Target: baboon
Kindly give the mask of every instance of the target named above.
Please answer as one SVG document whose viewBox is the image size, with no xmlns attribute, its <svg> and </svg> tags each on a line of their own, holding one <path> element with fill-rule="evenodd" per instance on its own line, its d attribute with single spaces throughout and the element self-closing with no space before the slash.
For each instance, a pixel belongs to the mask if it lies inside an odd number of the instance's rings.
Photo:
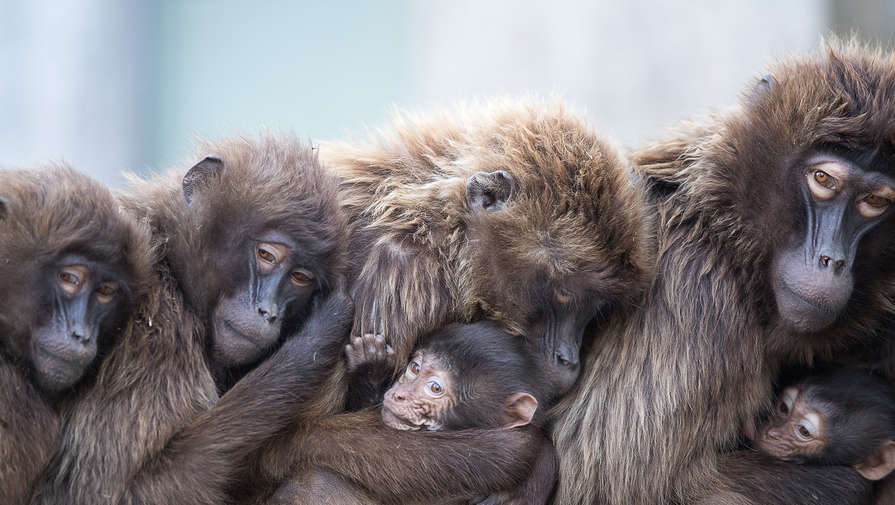
<svg viewBox="0 0 895 505">
<path fill-rule="evenodd" d="M 642 194 L 625 158 L 560 103 L 497 101 L 423 119 L 404 112 L 395 118 L 393 127 L 365 144 L 322 144 L 321 157 L 341 179 L 340 199 L 351 220 L 349 266 L 356 309 L 353 334 L 380 333 L 394 351 L 396 363 L 406 362 L 419 337 L 452 322 L 494 321 L 523 340 L 540 358 L 549 391 L 563 393 L 577 380 L 584 329 L 590 322 L 636 303 L 652 272 L 652 245 Z M 469 430 L 462 432 L 394 432 L 367 412 L 330 417 L 287 434 L 270 444 L 259 465 L 274 485 L 290 478 L 294 469 L 321 468 L 357 484 L 369 495 L 385 503 L 426 502 L 488 494 L 516 487 L 529 475 L 539 449 L 537 429 Z M 349 408 L 357 408 L 365 395 L 349 391 Z M 433 472 L 451 474 L 450 479 L 431 479 Z M 395 455 L 392 448 L 400 446 L 403 454 Z"/>
<path fill-rule="evenodd" d="M 837 367 L 832 369 L 816 370 L 787 384 L 778 396 L 769 418 L 757 424 L 747 423 L 745 431 L 755 451 L 738 451 L 722 456 L 720 468 L 728 490 L 706 499 L 705 503 L 731 502 L 733 497 L 745 497 L 757 503 L 816 504 L 845 505 L 870 503 L 872 482 L 881 480 L 895 468 L 895 398 L 892 384 L 883 378 L 856 368 Z"/>
<path fill-rule="evenodd" d="M 647 183 L 657 218 L 658 253 L 655 279 L 640 311 L 610 322 L 590 351 L 579 388 L 559 408 L 553 436 L 560 459 L 559 504 L 687 503 L 713 489 L 717 474 L 717 451 L 731 449 L 744 422 L 767 410 L 771 403 L 771 385 L 780 368 L 824 360 L 870 339 L 890 311 L 895 277 L 895 221 L 890 203 L 895 195 L 893 160 L 895 133 L 895 61 L 892 56 L 854 44 L 832 42 L 820 55 L 779 63 L 744 96 L 739 106 L 713 115 L 700 124 L 684 127 L 679 137 L 647 147 L 635 154 L 635 162 Z"/>
<path fill-rule="evenodd" d="M 0 170 L 0 502 L 8 505 L 26 503 L 30 486 L 50 457 L 67 410 L 78 404 L 93 382 L 99 364 L 118 339 L 131 308 L 139 302 L 152 269 L 148 231 L 120 211 L 110 192 L 98 183 L 62 164 L 33 171 Z"/>
<path fill-rule="evenodd" d="M 96 385 L 67 418 L 54 459 L 34 492 L 32 503 L 110 504 L 133 503 L 220 503 L 226 500 L 226 488 L 237 478 L 244 457 L 293 419 L 298 406 L 315 392 L 337 363 L 353 314 L 342 277 L 346 222 L 337 205 L 337 181 L 320 167 L 313 151 L 297 142 L 265 138 L 259 141 L 233 140 L 201 146 L 206 156 L 189 170 L 147 180 L 134 179 L 132 193 L 121 197 L 121 205 L 152 229 L 152 241 L 159 254 L 150 298 L 135 314 L 128 331 L 100 369 Z"/>
<path fill-rule="evenodd" d="M 579 376 L 579 354 L 585 328 L 593 319 L 631 304 L 643 291 L 652 268 L 643 203 L 627 163 L 617 150 L 558 102 L 500 100 L 424 118 L 408 113 L 397 113 L 392 127 L 366 143 L 321 145 L 321 158 L 341 177 L 341 201 L 352 222 L 349 258 L 356 309 L 353 334 L 381 333 L 396 353 L 396 363 L 405 363 L 418 337 L 452 322 L 490 319 L 531 341 L 546 362 L 554 391 L 567 391 Z"/>
<path fill-rule="evenodd" d="M 884 379 L 858 369 L 836 368 L 828 371 L 816 371 L 787 386 L 780 394 L 770 418 L 754 429 L 748 429 L 747 434 L 758 451 L 778 459 L 812 465 L 849 465 L 866 480 L 880 480 L 895 469 L 895 392 L 892 385 Z"/>
<path fill-rule="evenodd" d="M 538 365 L 519 339 L 507 333 L 493 322 L 481 322 L 467 325 L 453 324 L 423 337 L 401 377 L 389 388 L 378 410 L 384 424 L 393 429 L 416 431 L 454 431 L 475 428 L 509 428 L 528 425 L 541 426 L 545 419 L 544 411 L 551 396 L 544 388 L 546 383 L 539 372 Z M 272 503 L 306 504 L 355 502 L 375 504 L 379 501 L 365 496 L 362 490 L 330 473 L 318 473 L 309 475 L 301 475 L 288 486 L 284 486 L 273 499 Z M 382 368 L 390 373 L 393 368 L 393 354 L 389 354 L 381 337 L 368 334 L 353 340 L 346 350 L 349 360 L 349 378 L 365 382 L 369 375 L 365 368 Z M 556 470 L 555 455 L 552 444 L 545 437 L 535 471 L 513 498 L 525 503 L 546 503 L 555 484 Z M 371 407 L 379 403 L 381 396 L 378 392 L 369 397 Z"/>
</svg>

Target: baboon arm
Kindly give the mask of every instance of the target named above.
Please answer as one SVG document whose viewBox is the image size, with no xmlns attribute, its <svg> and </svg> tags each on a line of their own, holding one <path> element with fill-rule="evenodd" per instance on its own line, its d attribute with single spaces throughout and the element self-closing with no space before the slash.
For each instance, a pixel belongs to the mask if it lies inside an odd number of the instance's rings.
<svg viewBox="0 0 895 505">
<path fill-rule="evenodd" d="M 41 467 L 51 454 L 59 427 L 57 415 L 41 398 L 39 392 L 29 385 L 22 375 L 21 371 L 11 364 L 0 362 L 0 406 L 4 407 L 0 414 L 0 503 L 21 504 L 34 478 L 38 476 Z"/>
<path fill-rule="evenodd" d="M 541 447 L 531 473 L 528 477 L 519 487 L 492 495 L 479 502 L 472 501 L 478 505 L 493 505 L 516 504 L 544 505 L 548 503 L 554 491 L 558 475 L 558 466 L 555 448 L 548 438 L 544 437 L 541 443 Z"/>
<path fill-rule="evenodd" d="M 66 420 L 54 455 L 33 488 L 31 505 L 55 505 L 61 503 L 76 505 L 109 505 L 118 503 L 126 491 L 130 478 L 155 454 L 163 449 L 171 437 L 217 401 L 214 383 L 205 363 L 200 324 L 183 309 L 182 299 L 176 288 L 171 284 L 157 286 L 123 330 L 120 343 L 105 360 L 93 387 L 71 407 L 65 409 Z"/>
<path fill-rule="evenodd" d="M 146 503 L 174 503 L 217 504 L 225 501 L 225 490 L 245 468 L 249 455 L 291 422 L 299 405 L 313 396 L 329 376 L 339 357 L 350 316 L 341 322 L 337 313 L 332 322 L 325 317 L 309 320 L 298 334 L 289 338 L 276 353 L 253 370 L 224 395 L 216 405 L 174 436 L 168 443 L 131 481 L 124 503 L 136 505 Z"/>
<path fill-rule="evenodd" d="M 344 414 L 323 419 L 292 434 L 291 438 L 271 448 L 262 463 L 268 476 L 280 482 L 292 476 L 285 473 L 297 468 L 320 467 L 331 471 L 359 484 L 385 503 L 404 503 L 415 500 L 424 502 L 451 497 L 464 497 L 486 494 L 518 486 L 530 472 L 534 461 L 540 450 L 543 434 L 533 427 L 510 430 L 466 430 L 454 432 L 411 432 L 394 430 L 383 425 L 376 409 Z"/>
<path fill-rule="evenodd" d="M 862 477 L 851 467 L 831 465 L 802 465 L 769 458 L 752 451 L 739 451 L 720 456 L 719 467 L 721 473 L 722 491 L 701 499 L 699 505 L 762 505 L 770 503 L 782 503 L 794 505 L 815 505 L 819 504 L 856 505 L 868 503 L 871 497 L 871 483 Z"/>
</svg>

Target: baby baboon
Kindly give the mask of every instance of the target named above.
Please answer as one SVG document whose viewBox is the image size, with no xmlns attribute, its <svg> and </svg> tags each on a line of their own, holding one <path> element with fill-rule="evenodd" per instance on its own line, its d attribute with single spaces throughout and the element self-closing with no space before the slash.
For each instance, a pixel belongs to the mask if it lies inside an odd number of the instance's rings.
<svg viewBox="0 0 895 505">
<path fill-rule="evenodd" d="M 755 451 L 739 451 L 722 456 L 721 465 L 725 490 L 703 500 L 704 504 L 749 503 L 761 504 L 765 503 L 851 505 L 870 504 L 872 483 L 886 477 L 895 467 L 895 399 L 892 383 L 857 368 L 836 368 L 831 370 L 814 371 L 789 385 L 782 390 L 768 419 L 756 427 L 751 423 L 747 424 L 746 434 L 753 444 Z"/>
<path fill-rule="evenodd" d="M 453 431 L 477 428 L 511 428 L 532 424 L 539 427 L 543 425 L 549 396 L 545 390 L 545 382 L 538 368 L 539 360 L 534 361 L 519 339 L 509 334 L 491 321 L 466 325 L 453 324 L 424 336 L 400 378 L 389 388 L 379 409 L 383 423 L 393 429 L 408 431 Z M 325 503 L 335 497 L 344 500 L 374 504 L 380 501 L 365 496 L 365 491 L 333 473 L 317 471 L 311 475 L 303 474 L 282 488 L 273 499 L 273 503 L 308 504 Z M 507 492 L 505 498 L 523 503 L 546 503 L 554 486 L 556 475 L 555 455 L 552 444 L 545 437 L 541 442 L 541 453 L 532 474 L 520 488 Z M 393 357 L 384 346 L 384 339 L 369 334 L 356 338 L 346 349 L 349 359 L 349 376 L 361 382 L 368 382 L 370 369 L 386 368 L 389 373 L 393 368 Z M 382 396 L 376 391 L 370 398 L 372 407 Z"/>
</svg>

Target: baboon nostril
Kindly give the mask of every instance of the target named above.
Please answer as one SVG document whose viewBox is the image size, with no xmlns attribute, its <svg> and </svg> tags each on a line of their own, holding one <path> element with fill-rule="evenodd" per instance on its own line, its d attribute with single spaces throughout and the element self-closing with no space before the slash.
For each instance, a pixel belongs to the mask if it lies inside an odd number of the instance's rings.
<svg viewBox="0 0 895 505">
<path fill-rule="evenodd" d="M 830 265 L 831 259 L 830 257 L 825 255 L 821 255 L 820 258 L 820 265 L 824 267 L 826 267 Z"/>
</svg>

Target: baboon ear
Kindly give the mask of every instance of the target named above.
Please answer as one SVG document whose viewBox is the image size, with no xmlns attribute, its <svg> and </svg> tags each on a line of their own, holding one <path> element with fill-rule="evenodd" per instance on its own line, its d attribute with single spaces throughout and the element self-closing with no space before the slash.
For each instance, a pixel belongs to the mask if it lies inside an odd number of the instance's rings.
<svg viewBox="0 0 895 505">
<path fill-rule="evenodd" d="M 772 75 L 768 74 L 761 78 L 756 84 L 749 96 L 753 100 L 759 99 L 771 91 L 776 87 L 777 83 Z"/>
<path fill-rule="evenodd" d="M 4 220 L 8 215 L 8 204 L 6 199 L 1 196 L 0 197 L 0 220 Z"/>
<path fill-rule="evenodd" d="M 536 398 L 529 393 L 521 392 L 517 392 L 510 396 L 506 403 L 504 414 L 505 419 L 501 426 L 504 428 L 513 428 L 523 426 L 530 424 L 538 407 L 538 402 Z"/>
<path fill-rule="evenodd" d="M 504 209 L 514 195 L 516 183 L 512 175 L 502 169 L 492 172 L 478 172 L 469 178 L 466 184 L 466 196 L 468 205 L 474 212 L 485 211 L 495 211 Z"/>
<path fill-rule="evenodd" d="M 864 460 L 854 465 L 855 470 L 868 480 L 875 481 L 883 479 L 895 469 L 895 441 L 890 440 L 883 443 L 880 448 Z"/>
<path fill-rule="evenodd" d="M 182 182 L 182 190 L 184 198 L 189 205 L 192 201 L 193 197 L 197 193 L 199 188 L 205 184 L 210 178 L 223 169 L 223 163 L 221 159 L 213 156 L 207 156 L 191 168 L 184 176 Z"/>
</svg>

